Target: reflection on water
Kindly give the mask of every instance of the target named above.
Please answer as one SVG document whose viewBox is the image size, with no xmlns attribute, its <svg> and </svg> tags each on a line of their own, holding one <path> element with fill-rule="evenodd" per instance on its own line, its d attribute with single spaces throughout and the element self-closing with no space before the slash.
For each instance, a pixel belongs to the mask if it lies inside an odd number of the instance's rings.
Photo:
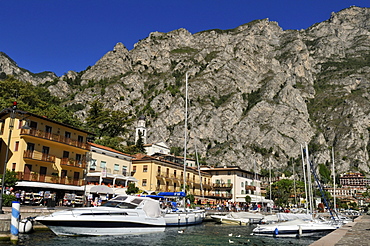
<svg viewBox="0 0 370 246">
<path fill-rule="evenodd" d="M 31 234 L 20 235 L 19 245 L 30 246 L 43 246 L 80 245 L 97 245 L 101 246 L 114 245 L 136 245 L 143 245 L 173 246 L 182 245 L 186 246 L 207 245 L 226 245 L 232 244 L 257 245 L 285 245 L 299 245 L 301 246 L 310 244 L 319 238 L 303 238 L 299 239 L 291 238 L 275 238 L 251 236 L 250 234 L 255 226 L 222 225 L 211 222 L 206 222 L 202 224 L 188 227 L 170 227 L 166 228 L 165 232 L 159 233 L 154 233 L 142 235 L 111 236 L 89 237 L 58 237 L 50 231 L 38 231 Z M 179 230 L 184 230 L 184 233 L 178 233 Z M 4 244 L 0 245 L 11 245 L 10 243 Z"/>
</svg>

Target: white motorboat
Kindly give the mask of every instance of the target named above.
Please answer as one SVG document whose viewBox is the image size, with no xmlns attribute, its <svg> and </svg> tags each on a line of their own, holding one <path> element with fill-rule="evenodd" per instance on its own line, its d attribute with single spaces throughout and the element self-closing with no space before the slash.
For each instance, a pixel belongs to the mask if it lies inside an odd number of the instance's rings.
<svg viewBox="0 0 370 246">
<path fill-rule="evenodd" d="M 162 209 L 162 214 L 166 222 L 166 226 L 183 226 L 196 225 L 202 223 L 205 217 L 205 213 L 206 213 L 204 209 L 196 209 L 182 208 L 184 206 L 178 207 L 179 200 L 185 197 L 185 192 L 160 192 L 157 196 L 153 195 L 147 197 L 154 199 L 161 199 L 161 202 L 165 204 L 169 203 L 172 206 Z M 176 200 L 171 202 L 170 200 Z"/>
<path fill-rule="evenodd" d="M 168 211 L 168 210 L 164 212 L 164 217 L 166 222 L 166 226 L 183 226 L 196 225 L 202 223 L 205 217 L 205 211 L 203 210 L 195 210 L 191 209 L 187 210 L 187 208 L 185 211 L 181 210 L 175 211 Z"/>
<path fill-rule="evenodd" d="M 136 234 L 164 231 L 166 223 L 161 213 L 159 202 L 149 198 L 124 195 L 120 195 L 110 200 L 102 206 L 98 207 L 74 208 L 55 212 L 48 216 L 36 217 L 36 221 L 41 223 L 47 226 L 57 235 L 76 236 L 80 235 L 85 236 L 113 235 Z"/>
<path fill-rule="evenodd" d="M 252 235 L 266 236 L 281 237 L 294 237 L 313 236 L 317 234 L 328 233 L 335 230 L 339 228 L 339 226 L 334 224 L 326 223 L 322 223 L 314 221 L 304 221 L 300 219 L 295 220 L 278 223 L 263 225 L 259 225 L 253 229 Z"/>
<path fill-rule="evenodd" d="M 210 215 L 212 216 L 210 217 L 218 223 L 235 224 L 244 225 L 251 224 L 260 223 L 261 221 L 265 216 L 259 213 L 243 212 L 231 212 L 225 215 Z"/>
</svg>

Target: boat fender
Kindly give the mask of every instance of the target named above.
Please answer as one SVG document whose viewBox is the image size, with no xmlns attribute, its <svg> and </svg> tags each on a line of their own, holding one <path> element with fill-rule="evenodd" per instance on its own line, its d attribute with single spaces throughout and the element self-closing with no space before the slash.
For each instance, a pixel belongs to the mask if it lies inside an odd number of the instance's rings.
<svg viewBox="0 0 370 246">
<path fill-rule="evenodd" d="M 32 232 L 33 228 L 33 222 L 35 217 L 27 217 L 27 218 L 20 221 L 19 222 L 19 233 L 28 233 Z"/>
<path fill-rule="evenodd" d="M 275 228 L 274 232 L 274 236 L 277 236 L 278 234 L 278 228 Z"/>
</svg>

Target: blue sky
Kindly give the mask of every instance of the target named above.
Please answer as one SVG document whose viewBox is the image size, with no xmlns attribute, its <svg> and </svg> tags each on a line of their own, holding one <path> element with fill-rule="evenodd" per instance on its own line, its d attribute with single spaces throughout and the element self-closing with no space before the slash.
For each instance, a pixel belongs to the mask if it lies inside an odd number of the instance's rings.
<svg viewBox="0 0 370 246">
<path fill-rule="evenodd" d="M 284 29 L 305 29 L 314 24 L 329 19 L 331 12 L 337 12 L 352 5 L 363 7 L 370 7 L 370 0 L 252 0 L 124 0 L 23 0 L 7 1 L 0 1 L 0 50 L 8 55 L 21 67 L 36 73 L 44 71 L 51 71 L 60 76 L 70 70 L 81 71 L 94 64 L 118 42 L 122 42 L 128 49 L 132 49 L 134 44 L 148 36 L 151 31 L 167 32 L 180 28 L 185 28 L 192 33 L 212 29 L 231 29 L 254 20 L 268 18 L 272 21 L 276 21 Z"/>
</svg>

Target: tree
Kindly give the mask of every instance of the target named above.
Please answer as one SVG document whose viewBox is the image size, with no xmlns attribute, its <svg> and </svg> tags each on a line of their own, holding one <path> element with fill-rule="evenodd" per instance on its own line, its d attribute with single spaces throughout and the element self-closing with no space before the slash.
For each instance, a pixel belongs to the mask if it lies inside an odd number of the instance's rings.
<svg viewBox="0 0 370 246">
<path fill-rule="evenodd" d="M 86 125 L 90 131 L 96 134 L 100 138 L 106 136 L 111 138 L 120 136 L 127 131 L 126 126 L 130 124 L 134 119 L 128 118 L 129 114 L 122 111 L 117 111 L 104 108 L 104 104 L 96 100 L 90 103 L 90 108 L 88 111 L 88 115 L 86 119 Z"/>
<path fill-rule="evenodd" d="M 17 178 L 17 173 L 13 171 L 7 170 L 6 169 L 5 181 L 4 183 L 5 187 L 10 187 L 8 188 L 12 187 L 14 188 L 17 184 L 18 179 Z M 3 175 L 1 175 L 1 180 L 3 177 Z"/>
<path fill-rule="evenodd" d="M 246 196 L 245 197 L 245 202 L 249 205 L 250 204 L 252 200 L 250 196 L 248 195 Z"/>
<path fill-rule="evenodd" d="M 271 196 L 275 201 L 275 204 L 279 206 L 284 206 L 288 205 L 290 197 L 294 197 L 294 180 L 283 179 L 276 182 L 271 185 Z M 304 189 L 304 183 L 301 181 L 296 181 L 296 190 L 300 191 Z M 297 193 L 297 195 L 301 195 L 298 192 Z"/>
<path fill-rule="evenodd" d="M 136 143 L 136 146 L 137 148 L 140 153 L 146 153 L 146 151 L 144 147 L 144 144 L 141 131 L 139 131 L 138 134 L 138 136 L 139 134 L 138 139 Z"/>
<path fill-rule="evenodd" d="M 135 183 L 130 183 L 129 182 L 128 187 L 126 191 L 127 194 L 135 194 L 139 192 L 139 188 L 135 186 Z"/>
<path fill-rule="evenodd" d="M 321 178 L 321 182 L 324 184 L 325 184 L 329 183 L 332 179 L 331 178 L 331 172 L 325 164 L 319 164 L 319 173 Z"/>
<path fill-rule="evenodd" d="M 60 106 L 63 102 L 58 98 L 51 95 L 49 90 L 40 86 L 34 86 L 28 82 L 22 82 L 18 80 L 14 79 L 14 77 L 9 77 L 4 80 L 0 80 L 0 109 L 6 108 L 10 106 L 14 100 L 17 100 L 19 109 L 55 120 L 72 126 L 79 127 L 81 123 L 66 107 Z"/>
</svg>

